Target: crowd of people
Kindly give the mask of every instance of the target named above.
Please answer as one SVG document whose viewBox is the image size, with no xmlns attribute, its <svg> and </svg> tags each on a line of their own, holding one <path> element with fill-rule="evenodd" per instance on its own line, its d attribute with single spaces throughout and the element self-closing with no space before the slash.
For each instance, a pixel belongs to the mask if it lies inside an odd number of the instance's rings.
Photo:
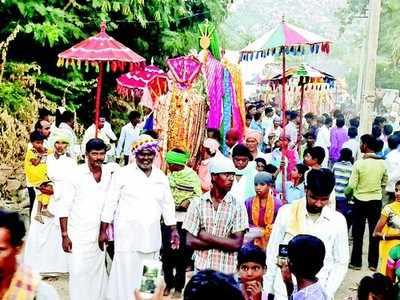
<svg viewBox="0 0 400 300">
<path fill-rule="evenodd" d="M 375 275 L 364 277 L 359 286 L 358 299 L 395 299 L 397 278 L 400 274 L 400 136 L 399 121 L 376 117 L 370 134 L 358 134 L 359 119 L 346 117 L 339 111 L 317 117 L 308 112 L 301 123 L 298 111 L 288 111 L 284 117 L 276 107 L 261 105 L 247 105 L 247 130 L 241 133 L 233 127 L 222 136 L 217 128 L 209 128 L 197 157 L 180 148 L 169 149 L 164 158 L 159 153 L 159 138 L 156 132 L 146 129 L 146 122 L 137 111 L 129 113 L 129 121 L 122 129 L 118 140 L 105 114 L 100 114 L 98 135 L 94 123 L 85 131 L 81 144 L 74 131 L 75 115 L 66 110 L 52 122 L 49 111 L 42 109 L 26 152 L 25 167 L 32 214 L 21 265 L 14 260 L 0 267 L 0 296 L 21 294 L 29 286 L 36 299 L 57 299 L 51 287 L 41 283 L 31 270 L 44 274 L 69 273 L 69 299 L 110 299 L 121 300 L 141 297 L 137 291 L 140 287 L 144 261 L 161 259 L 165 286 L 154 295 L 154 299 L 169 296 L 193 300 L 222 295 L 231 299 L 259 300 L 266 299 L 333 299 L 344 279 L 348 269 L 361 270 L 362 264 L 363 237 L 367 221 L 369 229 L 368 267 Z M 14 213 L 0 212 L 0 251 L 2 244 L 14 257 L 21 249 L 24 228 Z M 167 167 L 164 173 L 160 168 L 164 160 Z M 189 269 L 194 275 L 187 284 Z M 23 280 L 23 285 L 16 285 L 14 280 Z"/>
</svg>

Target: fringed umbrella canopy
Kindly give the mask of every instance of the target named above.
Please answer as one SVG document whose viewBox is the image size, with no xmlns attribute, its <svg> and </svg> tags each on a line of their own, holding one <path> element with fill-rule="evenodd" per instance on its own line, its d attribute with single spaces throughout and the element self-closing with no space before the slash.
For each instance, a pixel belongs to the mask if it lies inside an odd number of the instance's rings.
<svg viewBox="0 0 400 300">
<path fill-rule="evenodd" d="M 285 78 L 286 82 L 293 78 L 299 79 L 298 80 L 299 85 L 312 84 L 321 84 L 325 83 L 329 87 L 334 87 L 335 77 L 312 66 L 307 64 L 301 64 L 301 65 L 293 67 L 288 68 L 285 73 Z M 265 79 L 258 82 L 261 84 L 271 84 L 272 87 L 275 88 L 282 83 L 282 73 L 269 79 Z"/>
<path fill-rule="evenodd" d="M 282 55 L 284 48 L 285 50 L 285 54 L 292 55 L 304 55 L 308 51 L 313 54 L 317 54 L 320 52 L 329 54 L 331 41 L 318 35 L 283 21 L 280 23 L 273 29 L 262 36 L 258 39 L 241 50 L 240 61 L 250 61 L 256 59 L 263 58 L 270 55 Z"/>
<path fill-rule="evenodd" d="M 150 65 L 141 70 L 137 70 L 132 72 L 127 73 L 117 78 L 117 92 L 122 95 L 130 97 L 135 97 L 135 91 L 139 90 L 142 95 L 141 104 L 150 108 L 153 109 L 157 98 L 168 91 L 168 87 L 167 74 L 162 70 L 156 66 Z"/>
<path fill-rule="evenodd" d="M 83 61 L 88 68 L 89 63 L 95 63 L 92 65 L 96 66 L 96 63 L 105 62 L 107 63 L 106 71 L 111 69 L 114 73 L 117 69 L 123 71 L 127 65 L 132 72 L 136 68 L 145 67 L 145 58 L 144 58 L 110 36 L 106 32 L 106 25 L 104 21 L 101 26 L 101 31 L 97 34 L 79 43 L 58 55 L 59 59 L 58 64 L 60 66 L 64 65 L 66 66 L 75 64 L 79 67 Z"/>
<path fill-rule="evenodd" d="M 98 82 L 96 94 L 95 120 L 96 128 L 96 138 L 98 134 L 101 94 L 102 81 L 104 70 L 104 64 L 106 64 L 106 70 L 109 71 L 110 69 L 114 72 L 118 70 L 123 72 L 128 65 L 130 71 L 133 71 L 137 68 L 141 68 L 145 66 L 145 59 L 110 36 L 106 32 L 106 23 L 103 21 L 101 25 L 101 29 L 98 34 L 83 41 L 58 55 L 58 59 L 57 66 L 70 66 L 80 68 L 83 62 L 85 65 L 85 70 L 88 71 L 91 64 L 95 68 L 98 73 Z"/>
<path fill-rule="evenodd" d="M 329 54 L 331 41 L 318 35 L 305 30 L 285 22 L 284 17 L 282 20 L 275 28 L 241 50 L 239 61 L 249 61 L 266 57 L 267 56 L 273 56 L 277 55 L 282 56 L 282 106 L 283 134 L 285 137 L 286 111 L 285 77 L 286 71 L 286 64 L 285 55 L 304 55 L 307 51 L 313 54 L 324 53 Z M 285 168 L 281 166 L 282 170 L 282 180 L 283 202 L 284 204 L 286 202 L 285 195 L 285 189 L 286 185 L 285 180 Z M 282 152 L 282 161 L 287 151 L 285 147 Z"/>
</svg>

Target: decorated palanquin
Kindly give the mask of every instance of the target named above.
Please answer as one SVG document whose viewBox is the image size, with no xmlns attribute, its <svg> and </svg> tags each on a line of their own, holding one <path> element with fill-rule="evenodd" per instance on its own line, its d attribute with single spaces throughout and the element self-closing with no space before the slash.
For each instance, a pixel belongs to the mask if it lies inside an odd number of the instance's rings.
<svg viewBox="0 0 400 300">
<path fill-rule="evenodd" d="M 184 56 L 168 60 L 167 63 L 170 69 L 170 91 L 165 95 L 159 97 L 158 104 L 155 109 L 155 127 L 160 139 L 164 142 L 161 146 L 164 155 L 166 151 L 177 148 L 190 152 L 193 157 L 197 155 L 201 144 L 206 134 L 206 125 L 208 109 L 207 95 L 204 89 L 204 80 L 201 74 L 201 69 L 202 65 L 196 57 L 192 56 Z"/>
</svg>

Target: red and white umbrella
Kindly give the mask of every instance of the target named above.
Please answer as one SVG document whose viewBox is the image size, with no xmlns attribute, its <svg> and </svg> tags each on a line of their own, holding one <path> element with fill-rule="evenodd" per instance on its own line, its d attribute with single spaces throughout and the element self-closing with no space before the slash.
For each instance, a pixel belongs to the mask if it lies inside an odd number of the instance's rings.
<svg viewBox="0 0 400 300">
<path fill-rule="evenodd" d="M 117 80 L 117 92 L 122 95 L 134 98 L 138 91 L 141 95 L 141 104 L 153 110 L 156 101 L 159 96 L 166 93 L 168 90 L 168 83 L 167 74 L 162 70 L 154 65 L 150 65 L 145 67 L 144 69 L 138 70 L 121 75 Z"/>
<path fill-rule="evenodd" d="M 132 71 L 138 68 L 143 68 L 145 65 L 145 58 L 139 55 L 110 36 L 106 32 L 106 23 L 103 21 L 101 25 L 101 29 L 99 33 L 79 43 L 58 55 L 59 61 L 58 59 L 57 65 L 66 67 L 71 66 L 80 68 L 83 63 L 88 71 L 90 65 L 99 70 L 98 81 L 96 96 L 96 137 L 97 135 L 100 109 L 101 93 L 102 81 L 105 63 L 107 72 L 110 68 L 113 72 L 119 70 L 123 72 L 127 67 Z"/>
</svg>

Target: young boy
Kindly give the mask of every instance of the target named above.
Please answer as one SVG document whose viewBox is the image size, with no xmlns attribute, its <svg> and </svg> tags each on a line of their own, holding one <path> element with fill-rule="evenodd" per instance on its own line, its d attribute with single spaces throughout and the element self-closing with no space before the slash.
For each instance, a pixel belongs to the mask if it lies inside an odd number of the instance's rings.
<svg viewBox="0 0 400 300">
<path fill-rule="evenodd" d="M 51 218 L 55 216 L 46 209 L 48 205 L 50 197 L 53 193 L 51 183 L 48 179 L 47 174 L 47 168 L 46 161 L 48 154 L 50 154 L 48 149 L 43 146 L 43 142 L 45 138 L 40 132 L 35 131 L 31 133 L 30 137 L 30 141 L 32 146 L 27 152 L 25 157 L 24 166 L 25 172 L 28 180 L 37 190 L 36 199 L 38 202 L 37 214 L 34 219 L 43 224 L 42 215 Z"/>
<path fill-rule="evenodd" d="M 351 219 L 350 215 L 351 211 L 351 202 L 347 203 L 347 198 L 345 194 L 345 190 L 348 185 L 351 176 L 354 159 L 353 158 L 351 149 L 343 148 L 340 152 L 340 156 L 338 162 L 335 163 L 332 170 L 335 176 L 335 182 L 336 204 L 336 210 L 342 213 L 345 217 L 349 228 L 351 227 Z"/>
<path fill-rule="evenodd" d="M 358 129 L 355 127 L 350 127 L 348 130 L 348 134 L 349 140 L 345 142 L 342 146 L 342 149 L 347 148 L 351 150 L 352 151 L 352 155 L 355 162 L 360 156 L 360 143 L 357 139 L 358 133 Z"/>
<path fill-rule="evenodd" d="M 263 291 L 262 283 L 263 281 L 263 276 L 266 271 L 266 254 L 260 247 L 256 246 L 252 243 L 248 243 L 242 247 L 239 251 L 238 256 L 238 272 L 239 280 L 241 284 L 242 291 L 246 300 L 267 300 L 267 292 Z"/>
<path fill-rule="evenodd" d="M 303 234 L 301 234 L 294 237 L 288 244 L 288 259 L 286 263 L 284 263 L 281 269 L 283 279 L 286 286 L 288 295 L 290 299 L 297 300 L 315 299 L 328 300 L 326 293 L 318 281 L 317 274 L 323 266 L 323 262 L 325 257 L 325 247 L 322 241 L 318 238 L 314 236 Z M 292 279 L 292 273 L 296 278 L 297 286 L 294 286 Z"/>
</svg>

